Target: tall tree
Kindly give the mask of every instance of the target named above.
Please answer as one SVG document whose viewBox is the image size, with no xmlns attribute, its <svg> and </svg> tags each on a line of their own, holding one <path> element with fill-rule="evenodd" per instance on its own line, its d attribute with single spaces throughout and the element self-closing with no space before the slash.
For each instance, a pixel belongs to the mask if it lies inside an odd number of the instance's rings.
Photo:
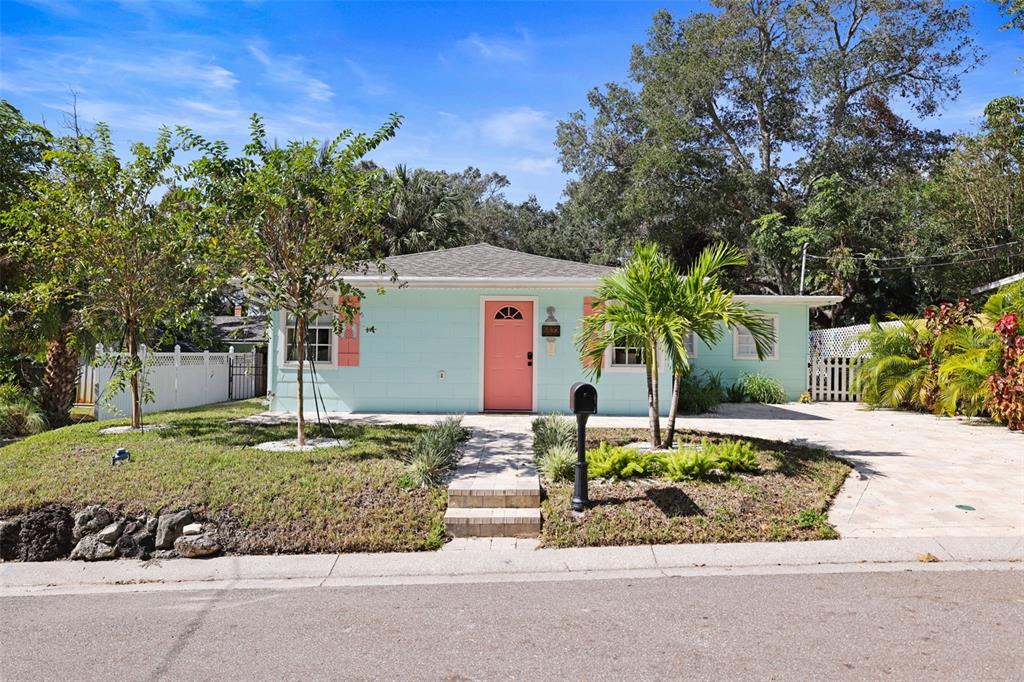
<svg viewBox="0 0 1024 682">
<path fill-rule="evenodd" d="M 917 128 L 893 112 L 896 102 L 925 117 L 959 92 L 960 76 L 980 62 L 981 52 L 971 36 L 968 10 L 935 0 L 713 0 L 717 12 L 696 12 L 678 20 L 666 11 L 656 13 L 646 43 L 634 47 L 628 84 L 610 84 L 589 94 L 590 115 L 578 111 L 559 124 L 558 139 L 564 169 L 577 177 L 567 187 L 566 218 L 574 225 L 597 225 L 606 238 L 625 246 L 638 236 L 663 242 L 681 263 L 691 259 L 705 246 L 720 239 L 744 245 L 761 226 L 753 221 L 771 213 L 782 217 L 786 229 L 799 224 L 798 215 L 826 179 L 837 175 L 855 194 L 865 187 L 884 187 L 897 177 L 928 172 L 949 146 L 946 136 Z M 747 283 L 771 292 L 793 285 L 764 275 L 755 253 L 754 268 L 747 271 Z M 864 280 L 855 278 L 854 296 Z"/>
<path fill-rule="evenodd" d="M 322 146 L 318 141 L 292 141 L 284 146 L 269 143 L 262 119 L 254 114 L 251 124 L 251 137 L 242 157 L 231 158 L 224 142 L 210 142 L 189 130 L 182 130 L 187 146 L 203 153 L 186 172 L 196 201 L 202 204 L 208 225 L 219 227 L 245 289 L 261 298 L 267 309 L 286 311 L 293 320 L 294 356 L 296 360 L 297 416 L 296 443 L 305 446 L 304 375 L 307 359 L 306 333 L 308 324 L 324 314 L 331 315 L 339 333 L 343 324 L 353 322 L 356 307 L 352 299 L 364 295 L 345 281 L 344 273 L 375 268 L 383 273 L 384 235 L 381 225 L 393 193 L 384 171 L 362 161 L 367 154 L 395 135 L 402 118 L 395 113 L 377 131 L 369 135 L 346 130 Z"/>
<path fill-rule="evenodd" d="M 169 130 L 161 130 L 152 146 L 137 142 L 131 148 L 132 159 L 123 162 L 117 155 L 109 127 L 101 122 L 91 133 L 80 132 L 60 139 L 46 155 L 52 170 L 33 185 L 33 197 L 19 206 L 16 212 L 38 272 L 46 269 L 48 276 L 37 279 L 35 289 L 41 299 L 66 311 L 59 333 L 48 352 L 48 366 L 58 365 L 63 384 L 61 410 L 66 410 L 73 394 L 78 363 L 73 339 L 84 330 L 120 339 L 119 350 L 125 351 L 108 386 L 109 392 L 130 388 L 132 427 L 141 427 L 141 408 L 146 394 L 140 344 L 153 340 L 160 325 L 174 325 L 187 319 L 203 296 L 205 282 L 211 273 L 210 242 L 197 228 L 194 211 L 174 181 L 176 148 Z"/>
<path fill-rule="evenodd" d="M 644 361 L 648 395 L 650 443 L 652 447 L 671 447 L 679 397 L 680 378 L 690 369 L 685 338 L 691 333 L 709 345 L 715 343 L 727 328 L 743 325 L 752 332 L 759 356 L 766 356 L 774 337 L 773 327 L 761 314 L 734 300 L 733 294 L 721 285 L 719 276 L 725 268 L 744 264 L 745 258 L 736 248 L 721 244 L 703 251 L 684 276 L 656 242 L 641 242 L 633 247 L 631 257 L 622 267 L 603 279 L 595 291 L 592 313 L 586 316 L 576 342 L 585 366 L 598 381 L 602 373 L 604 355 L 610 347 L 623 346 L 637 349 Z M 662 441 L 659 378 L 661 357 L 669 364 L 673 378 L 672 403 L 669 409 L 669 427 Z"/>
<path fill-rule="evenodd" d="M 45 127 L 27 121 L 17 109 L 7 101 L 0 99 L 0 349 L 0 380 L 8 380 L 16 357 L 22 354 L 32 354 L 39 350 L 42 335 L 38 317 L 27 315 L 24 296 L 31 283 L 27 266 L 22 228 L 17 218 L 9 213 L 17 204 L 32 198 L 34 183 L 47 171 L 44 156 L 52 141 L 52 135 Z"/>
<path fill-rule="evenodd" d="M 391 175 L 393 193 L 383 221 L 387 251 L 392 255 L 417 252 L 462 245 L 473 241 L 464 220 L 465 200 L 444 174 L 421 169 L 409 170 L 405 165 L 398 165 Z"/>
</svg>

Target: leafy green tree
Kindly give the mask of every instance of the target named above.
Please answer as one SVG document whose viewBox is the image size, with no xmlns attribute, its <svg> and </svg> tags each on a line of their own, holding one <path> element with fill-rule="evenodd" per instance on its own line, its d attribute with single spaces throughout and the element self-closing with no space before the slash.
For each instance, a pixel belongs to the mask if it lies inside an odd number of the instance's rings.
<svg viewBox="0 0 1024 682">
<path fill-rule="evenodd" d="M 306 331 L 308 323 L 325 314 L 332 315 L 337 330 L 353 320 L 355 308 L 352 298 L 364 295 L 345 281 L 344 273 L 375 268 L 383 273 L 384 235 L 381 225 L 393 195 L 384 170 L 363 162 L 365 156 L 396 133 L 402 118 L 395 113 L 375 132 L 370 135 L 344 130 L 330 142 L 292 141 L 283 146 L 269 143 L 262 119 L 254 114 L 251 125 L 251 137 L 242 157 L 230 158 L 226 143 L 208 141 L 189 130 L 182 130 L 187 147 L 199 150 L 202 156 L 191 164 L 187 174 L 195 201 L 203 207 L 205 224 L 216 227 L 246 290 L 258 297 L 267 309 L 286 311 L 293 319 L 297 396 L 297 445 L 305 445 L 304 376 L 307 359 Z"/>
<path fill-rule="evenodd" d="M 590 114 L 575 112 L 558 125 L 558 142 L 564 169 L 577 177 L 568 184 L 564 214 L 571 225 L 591 225 L 622 250 L 637 236 L 662 242 L 681 263 L 691 259 L 705 246 L 719 240 L 746 245 L 755 231 L 762 245 L 780 247 L 777 237 L 807 224 L 799 216 L 828 178 L 839 177 L 852 201 L 888 187 L 900 176 L 923 177 L 943 154 L 949 141 L 942 134 L 920 130 L 892 112 L 897 101 L 925 117 L 958 93 L 960 77 L 980 61 L 980 51 L 970 35 L 969 11 L 937 0 L 864 1 L 860 0 L 715 0 L 716 12 L 694 12 L 678 21 L 665 11 L 655 14 L 646 43 L 634 47 L 629 84 L 610 84 L 589 94 Z M 752 256 L 753 267 L 744 274 L 745 282 L 767 292 L 790 289 L 793 282 L 788 248 Z M 882 233 L 871 233 L 877 219 L 858 209 L 851 225 L 869 246 L 889 255 L 895 251 L 889 228 L 900 205 L 882 206 L 876 198 L 868 207 L 888 220 Z M 870 305 L 886 284 L 854 267 L 839 284 Z M 761 228 L 754 220 L 775 213 L 785 220 Z M 861 253 L 851 239 L 850 253 L 827 254 L 843 261 Z"/>
<path fill-rule="evenodd" d="M 169 130 L 161 130 L 152 146 L 141 143 L 132 144 L 130 161 L 121 161 L 116 152 L 109 127 L 101 122 L 92 133 L 79 133 L 59 139 L 45 156 L 51 171 L 34 183 L 31 197 L 11 211 L 23 231 L 26 258 L 33 262 L 35 273 L 47 273 L 35 279 L 31 293 L 41 305 L 61 309 L 61 328 L 48 350 L 47 368 L 57 367 L 54 393 L 60 396 L 60 404 L 43 406 L 65 415 L 73 397 L 78 368 L 76 340 L 84 332 L 121 338 L 118 350 L 126 351 L 108 387 L 108 393 L 130 388 L 132 427 L 141 427 L 141 405 L 145 398 L 144 371 L 139 352 L 141 343 L 154 338 L 159 325 L 183 323 L 193 312 L 211 274 L 210 241 L 196 228 L 195 213 L 174 181 L 176 148 Z"/>
<path fill-rule="evenodd" d="M 33 185 L 46 171 L 44 156 L 52 141 L 52 134 L 44 127 L 27 121 L 17 109 L 7 101 L 0 99 L 0 349 L 0 381 L 11 378 L 15 359 L 21 354 L 34 355 L 39 351 L 44 337 L 38 323 L 40 318 L 27 315 L 23 302 L 25 290 L 31 286 L 20 228 L 15 217 L 8 214 L 15 206 L 31 197 Z"/>
<path fill-rule="evenodd" d="M 602 373 L 602 359 L 608 348 L 618 346 L 636 347 L 643 357 L 647 384 L 651 447 L 671 447 L 678 404 L 681 378 L 690 368 L 685 339 L 690 332 L 709 346 L 719 340 L 726 329 L 741 325 L 751 330 L 760 357 L 768 353 L 774 334 L 772 326 L 764 317 L 733 298 L 733 293 L 722 287 L 719 277 L 725 268 L 745 264 L 745 258 L 736 248 L 721 244 L 705 250 L 684 275 L 658 245 L 652 242 L 642 242 L 635 245 L 631 256 L 624 266 L 602 280 L 594 295 L 594 312 L 586 316 L 576 342 L 585 366 L 598 381 Z M 661 433 L 659 395 L 659 364 L 662 354 L 669 364 L 673 377 L 672 404 L 669 411 L 669 426 L 664 442 Z"/>
</svg>

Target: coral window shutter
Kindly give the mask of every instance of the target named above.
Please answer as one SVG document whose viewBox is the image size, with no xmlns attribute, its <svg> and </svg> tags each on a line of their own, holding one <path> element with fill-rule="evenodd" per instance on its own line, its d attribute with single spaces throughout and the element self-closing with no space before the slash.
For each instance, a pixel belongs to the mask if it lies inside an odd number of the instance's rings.
<svg viewBox="0 0 1024 682">
<path fill-rule="evenodd" d="M 583 306 L 583 315 L 588 316 L 595 312 L 596 307 L 593 303 L 595 297 L 584 297 Z M 593 366 L 591 361 L 588 357 L 583 360 L 584 366 L 589 368 Z M 603 356 L 598 366 L 603 367 Z"/>
<path fill-rule="evenodd" d="M 351 296 L 346 299 L 348 304 L 356 309 L 351 322 L 349 323 L 343 321 L 343 331 L 338 340 L 337 366 L 359 366 L 359 341 L 360 314 L 358 310 L 360 305 L 360 299 L 356 296 Z"/>
</svg>

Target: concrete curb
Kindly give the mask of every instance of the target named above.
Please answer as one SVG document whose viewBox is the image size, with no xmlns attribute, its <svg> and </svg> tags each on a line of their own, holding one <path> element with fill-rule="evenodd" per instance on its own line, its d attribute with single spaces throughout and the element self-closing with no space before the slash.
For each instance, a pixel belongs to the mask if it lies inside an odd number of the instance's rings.
<svg viewBox="0 0 1024 682">
<path fill-rule="evenodd" d="M 929 570 L 1001 570 L 1024 569 L 1024 536 L 992 537 L 854 538 L 835 541 L 674 545 L 560 549 L 460 551 L 454 552 L 321 555 L 229 556 L 200 560 L 81 562 L 8 563 L 0 565 L 0 597 L 120 591 L 144 591 L 196 589 L 267 589 L 441 583 L 546 581 L 754 574 Z M 926 553 L 936 557 L 937 562 L 921 561 Z"/>
</svg>

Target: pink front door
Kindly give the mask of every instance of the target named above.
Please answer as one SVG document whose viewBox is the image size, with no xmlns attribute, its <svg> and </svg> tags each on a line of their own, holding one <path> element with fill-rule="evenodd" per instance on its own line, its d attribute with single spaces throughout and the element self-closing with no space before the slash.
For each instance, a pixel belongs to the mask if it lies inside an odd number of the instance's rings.
<svg viewBox="0 0 1024 682">
<path fill-rule="evenodd" d="M 533 405 L 533 301 L 504 301 L 488 300 L 484 306 L 484 410 L 519 411 L 532 411 Z"/>
</svg>

